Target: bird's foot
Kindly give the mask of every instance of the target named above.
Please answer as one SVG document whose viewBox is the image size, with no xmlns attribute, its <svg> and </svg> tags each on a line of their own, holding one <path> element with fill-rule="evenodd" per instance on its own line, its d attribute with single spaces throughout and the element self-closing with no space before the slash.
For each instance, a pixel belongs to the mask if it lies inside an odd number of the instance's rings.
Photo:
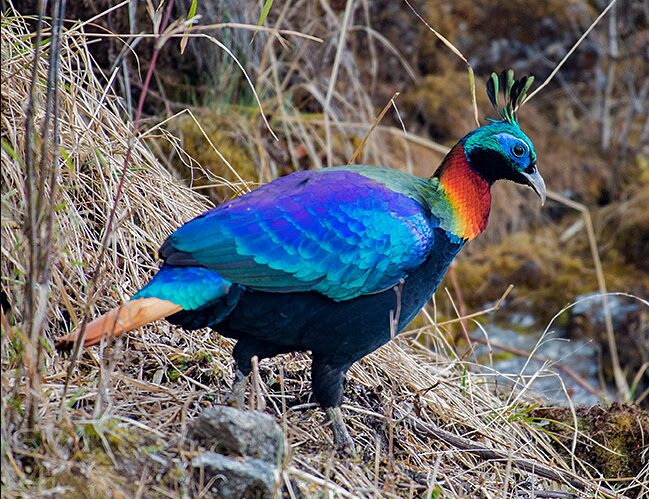
<svg viewBox="0 0 649 499">
<path fill-rule="evenodd" d="M 355 456 L 356 452 L 355 445 L 347 429 L 342 416 L 342 412 L 340 407 L 329 407 L 325 409 L 325 411 L 331 423 L 334 439 L 334 443 L 337 449 L 349 455 Z"/>
<path fill-rule="evenodd" d="M 232 392 L 226 396 L 225 403 L 230 406 L 235 407 L 242 410 L 245 406 L 244 402 L 247 379 L 245 375 L 241 371 L 237 369 L 235 375 L 233 385 Z"/>
</svg>

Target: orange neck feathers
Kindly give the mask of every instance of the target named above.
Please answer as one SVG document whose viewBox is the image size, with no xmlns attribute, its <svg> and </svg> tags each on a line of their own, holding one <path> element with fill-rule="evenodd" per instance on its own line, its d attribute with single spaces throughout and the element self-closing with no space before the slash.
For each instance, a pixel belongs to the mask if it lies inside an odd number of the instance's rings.
<svg viewBox="0 0 649 499">
<path fill-rule="evenodd" d="M 447 219 L 443 220 L 445 229 L 461 239 L 471 240 L 483 231 L 487 226 L 491 203 L 490 183 L 475 172 L 469 165 L 462 144 L 456 144 L 447 155 L 436 174 L 449 205 L 450 209 Z"/>
</svg>

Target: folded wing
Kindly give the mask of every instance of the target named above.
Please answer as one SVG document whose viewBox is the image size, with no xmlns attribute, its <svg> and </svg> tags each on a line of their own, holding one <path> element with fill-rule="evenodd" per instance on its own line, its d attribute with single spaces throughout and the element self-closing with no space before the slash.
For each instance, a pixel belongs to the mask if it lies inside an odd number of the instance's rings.
<svg viewBox="0 0 649 499">
<path fill-rule="evenodd" d="M 226 279 L 253 289 L 275 292 L 317 291 L 337 301 L 348 300 L 360 295 L 378 292 L 396 284 L 424 261 L 433 243 L 434 224 L 419 203 L 410 196 L 391 190 L 384 184 L 354 171 L 330 170 L 296 172 L 228 202 L 192 220 L 173 233 L 162 246 L 160 254 L 168 266 L 201 266 L 214 270 Z"/>
</svg>

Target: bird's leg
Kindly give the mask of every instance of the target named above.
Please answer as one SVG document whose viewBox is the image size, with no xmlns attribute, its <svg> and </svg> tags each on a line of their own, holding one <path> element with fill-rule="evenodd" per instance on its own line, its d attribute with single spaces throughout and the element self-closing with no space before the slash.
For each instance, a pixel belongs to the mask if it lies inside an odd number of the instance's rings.
<svg viewBox="0 0 649 499">
<path fill-rule="evenodd" d="M 325 408 L 326 414 L 331 423 L 334 439 L 334 444 L 338 449 L 355 456 L 356 452 L 354 443 L 348 431 L 342 416 L 341 408 L 338 406 L 336 407 L 329 407 Z"/>
<path fill-rule="evenodd" d="M 226 404 L 240 409 L 243 409 L 245 405 L 244 402 L 246 385 L 247 383 L 247 376 L 237 367 L 235 374 L 233 385 L 231 393 L 227 395 L 225 400 Z"/>
<path fill-rule="evenodd" d="M 254 361 L 256 381 L 257 384 L 259 381 L 257 362 L 265 358 L 289 351 L 286 346 L 263 342 L 251 337 L 243 336 L 237 342 L 233 350 L 233 356 L 235 361 L 236 367 L 235 375 L 232 392 L 226 399 L 226 403 L 239 408 L 245 408 L 244 402 L 246 385 L 248 376 L 253 370 L 253 358 L 258 359 Z M 261 392 L 257 389 L 258 397 L 261 397 Z"/>
<path fill-rule="evenodd" d="M 340 450 L 353 454 L 355 453 L 355 448 L 346 426 L 343 420 L 341 408 L 343 393 L 343 386 L 344 374 L 350 365 L 337 363 L 335 359 L 314 354 L 312 362 L 312 385 L 313 393 L 318 401 L 324 409 L 329 420 L 330 420 L 333 433 L 335 446 Z"/>
<path fill-rule="evenodd" d="M 251 358 L 256 354 L 257 342 L 252 338 L 244 337 L 238 340 L 233 350 L 233 357 L 235 361 L 235 374 L 231 393 L 226 398 L 225 402 L 229 405 L 241 409 L 245 409 L 245 391 L 247 383 L 247 379 L 252 370 Z"/>
</svg>

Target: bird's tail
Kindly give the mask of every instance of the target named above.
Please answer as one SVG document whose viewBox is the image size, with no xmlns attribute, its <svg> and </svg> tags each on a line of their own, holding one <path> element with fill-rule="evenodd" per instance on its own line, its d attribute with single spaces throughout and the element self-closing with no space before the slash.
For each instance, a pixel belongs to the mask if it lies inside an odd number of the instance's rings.
<svg viewBox="0 0 649 499">
<path fill-rule="evenodd" d="M 120 306 L 95 319 L 86 325 L 83 347 L 88 347 L 99 343 L 103 337 L 115 337 L 159 319 L 166 317 L 180 311 L 182 307 L 170 301 L 152 297 L 131 300 Z M 56 345 L 57 350 L 70 350 L 80 333 L 78 327 L 72 333 L 57 340 Z"/>
<path fill-rule="evenodd" d="M 228 294 L 232 283 L 213 270 L 201 267 L 178 267 L 163 265 L 156 275 L 126 303 L 110 311 L 87 324 L 85 331 L 83 347 L 88 347 L 99 343 L 104 336 L 115 337 L 154 321 L 182 311 L 195 311 L 215 303 Z M 62 350 L 70 349 L 81 332 L 77 329 L 56 342 L 57 349 Z"/>
</svg>

